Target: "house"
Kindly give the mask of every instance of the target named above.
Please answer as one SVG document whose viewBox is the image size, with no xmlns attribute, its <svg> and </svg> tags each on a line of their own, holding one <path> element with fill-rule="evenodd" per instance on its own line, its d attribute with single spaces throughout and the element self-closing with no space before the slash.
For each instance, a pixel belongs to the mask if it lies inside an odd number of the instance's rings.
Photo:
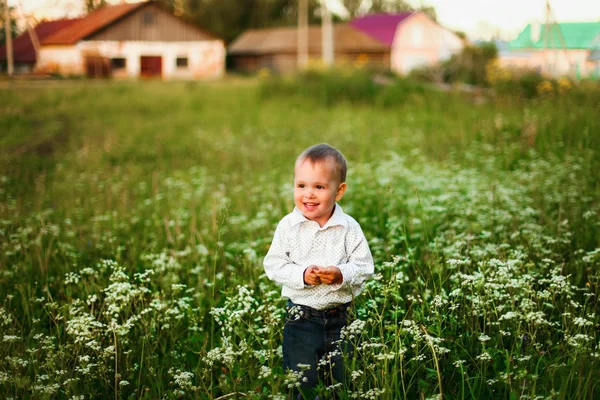
<svg viewBox="0 0 600 400">
<path fill-rule="evenodd" d="M 291 71 L 297 68 L 297 56 L 298 31 L 296 27 L 284 27 L 280 28 L 258 29 L 246 31 L 229 46 L 228 53 L 236 70 L 244 72 L 254 72 L 264 68 L 278 72 L 284 72 Z M 352 62 L 357 60 L 377 65 L 389 66 L 389 47 L 382 43 L 354 29 L 349 24 L 334 24 L 333 33 L 335 43 L 334 52 L 335 62 Z M 309 26 L 308 31 L 308 47 L 309 59 L 321 60 L 322 48 L 322 33 L 321 26 Z"/>
<path fill-rule="evenodd" d="M 65 28 L 78 21 L 78 19 L 62 19 L 54 21 L 43 21 L 36 25 L 32 33 L 27 30 L 13 40 L 13 58 L 15 73 L 20 74 L 32 72 L 37 62 L 37 56 L 34 44 L 34 40 L 40 41 L 60 30 Z M 7 58 L 6 45 L 0 46 L 0 62 L 6 62 Z"/>
<path fill-rule="evenodd" d="M 600 47 L 600 41 L 596 38 L 600 37 L 600 22 L 574 22 L 572 23 L 563 23 L 549 24 L 531 23 L 527 25 L 517 38 L 509 43 L 509 52 L 500 55 L 499 59 L 502 66 L 510 67 L 535 69 L 541 73 L 552 76 L 569 75 L 577 77 L 586 76 L 598 76 L 599 63 L 596 59 L 595 49 Z"/>
<path fill-rule="evenodd" d="M 409 12 L 398 14 L 380 14 L 370 15 L 355 19 L 347 24 L 334 24 L 334 62 L 358 60 L 383 67 L 399 73 L 406 73 L 416 67 L 433 64 L 446 59 L 463 48 L 463 42 L 456 34 L 442 27 L 422 12 Z M 252 71 L 265 67 L 282 72 L 297 69 L 297 38 L 298 32 L 296 27 L 252 30 L 244 33 L 229 46 L 228 53 L 232 58 L 234 67 L 239 70 Z M 309 58 L 321 58 L 321 26 L 310 26 L 308 36 Z"/>
<path fill-rule="evenodd" d="M 76 22 L 42 39 L 36 67 L 37 71 L 56 73 L 64 75 L 112 76 L 118 78 L 152 77 L 173 78 L 192 78 L 215 77 L 223 74 L 225 62 L 225 49 L 224 42 L 183 19 L 173 15 L 153 0 L 136 3 L 125 3 L 102 7 Z"/>
<path fill-rule="evenodd" d="M 354 28 L 384 43 L 390 47 L 390 70 L 400 74 L 405 74 L 416 68 L 437 64 L 448 59 L 453 55 L 462 51 L 464 44 L 463 40 L 453 32 L 443 27 L 433 20 L 422 11 L 393 14 L 379 14 L 369 15 L 355 19 L 350 23 Z"/>
</svg>

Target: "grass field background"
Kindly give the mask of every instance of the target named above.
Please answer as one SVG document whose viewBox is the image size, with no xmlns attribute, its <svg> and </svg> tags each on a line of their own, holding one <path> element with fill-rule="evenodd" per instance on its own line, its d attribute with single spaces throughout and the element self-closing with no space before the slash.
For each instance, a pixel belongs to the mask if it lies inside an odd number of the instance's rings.
<svg viewBox="0 0 600 400">
<path fill-rule="evenodd" d="M 598 313 L 600 250 L 600 99 L 598 88 L 527 100 L 502 96 L 484 101 L 400 82 L 383 89 L 352 76 L 335 75 L 294 81 L 229 78 L 218 82 L 104 82 L 68 81 L 28 84 L 10 83 L 0 90 L 0 391 L 1 398 L 284 398 L 297 379 L 280 368 L 284 302 L 277 287 L 265 277 L 262 262 L 278 220 L 293 208 L 292 183 L 294 158 L 309 145 L 326 141 L 340 149 L 349 161 L 348 190 L 340 205 L 361 223 L 376 262 L 376 274 L 357 301 L 355 320 L 345 335 L 357 345 L 346 365 L 349 382 L 345 387 L 321 387 L 323 398 L 337 390 L 342 398 L 423 398 L 592 399 L 600 397 L 600 317 Z"/>
</svg>

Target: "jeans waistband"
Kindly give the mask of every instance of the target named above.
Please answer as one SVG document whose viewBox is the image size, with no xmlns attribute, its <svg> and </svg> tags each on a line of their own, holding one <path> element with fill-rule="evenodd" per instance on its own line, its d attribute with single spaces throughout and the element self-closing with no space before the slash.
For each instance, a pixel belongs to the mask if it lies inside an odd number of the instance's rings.
<svg viewBox="0 0 600 400">
<path fill-rule="evenodd" d="M 311 317 L 323 317 L 328 318 L 341 315 L 347 311 L 351 306 L 351 302 L 347 303 L 336 306 L 331 308 L 320 310 L 307 306 L 293 303 L 291 300 L 288 300 L 288 307 L 296 307 L 303 312 L 304 316 Z"/>
</svg>

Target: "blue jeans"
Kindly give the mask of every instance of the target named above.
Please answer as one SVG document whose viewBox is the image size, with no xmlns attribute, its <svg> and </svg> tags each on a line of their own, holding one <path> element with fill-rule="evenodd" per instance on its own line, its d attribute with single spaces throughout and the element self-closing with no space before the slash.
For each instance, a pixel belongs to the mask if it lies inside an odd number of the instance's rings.
<svg viewBox="0 0 600 400">
<path fill-rule="evenodd" d="M 325 310 L 318 310 L 305 306 L 297 305 L 288 300 L 287 307 L 287 312 L 283 335 L 283 358 L 284 370 L 303 371 L 303 375 L 306 379 L 301 382 L 301 390 L 304 394 L 308 390 L 316 387 L 320 380 L 327 386 L 337 382 L 344 384 L 344 368 L 342 351 L 349 356 L 349 342 L 340 343 L 340 335 L 342 327 L 346 326 L 350 308 L 348 304 Z M 298 368 L 298 364 L 306 365 Z"/>
</svg>

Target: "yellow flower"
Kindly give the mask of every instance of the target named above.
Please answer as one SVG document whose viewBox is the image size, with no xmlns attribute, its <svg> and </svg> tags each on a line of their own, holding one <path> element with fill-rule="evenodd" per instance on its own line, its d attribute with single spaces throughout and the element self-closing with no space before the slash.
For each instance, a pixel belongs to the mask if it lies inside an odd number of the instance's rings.
<svg viewBox="0 0 600 400">
<path fill-rule="evenodd" d="M 568 78 L 563 77 L 558 80 L 558 93 L 560 94 L 564 94 L 568 92 L 573 86 L 571 82 Z"/>
<path fill-rule="evenodd" d="M 271 72 L 269 68 L 263 67 L 258 72 L 258 76 L 261 78 L 266 78 L 270 76 L 271 74 Z"/>
<path fill-rule="evenodd" d="M 547 80 L 543 80 L 545 81 L 540 82 L 537 87 L 538 94 L 541 95 L 552 94 L 554 90 L 553 86 L 551 82 Z"/>
<path fill-rule="evenodd" d="M 492 86 L 498 83 L 507 81 L 511 79 L 511 74 L 509 70 L 502 67 L 497 59 L 491 61 L 487 63 L 485 69 L 486 77 L 486 81 Z"/>
<path fill-rule="evenodd" d="M 327 65 L 319 58 L 310 58 L 307 64 L 307 70 L 315 71 L 319 72 L 320 71 L 324 71 L 327 69 Z"/>
<path fill-rule="evenodd" d="M 360 68 L 367 64 L 369 61 L 369 56 L 366 54 L 362 53 L 358 55 L 355 61 L 355 66 Z"/>
</svg>

